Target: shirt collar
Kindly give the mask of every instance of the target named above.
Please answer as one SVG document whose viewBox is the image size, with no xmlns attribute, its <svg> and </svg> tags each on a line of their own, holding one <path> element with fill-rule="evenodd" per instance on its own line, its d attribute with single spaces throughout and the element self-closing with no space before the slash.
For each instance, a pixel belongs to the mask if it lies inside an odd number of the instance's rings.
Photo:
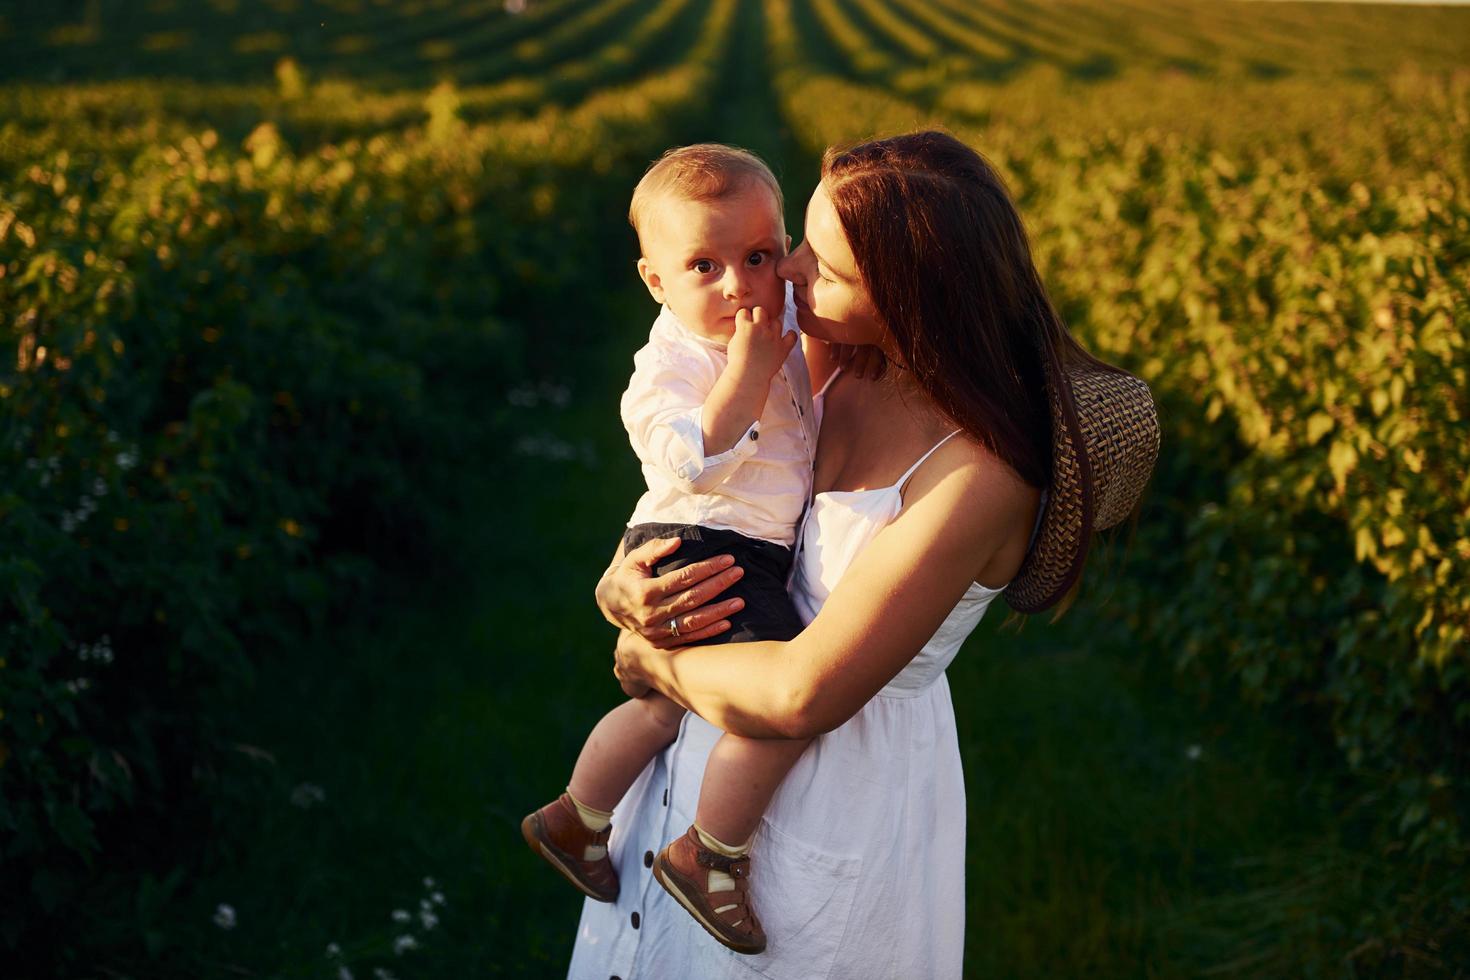
<svg viewBox="0 0 1470 980">
<path fill-rule="evenodd" d="M 728 345 L 710 340 L 689 329 L 666 304 L 661 306 L 659 315 L 655 322 L 654 330 L 663 330 L 679 338 L 718 352 L 725 353 Z M 785 282 L 784 307 L 781 312 L 783 324 L 783 333 L 800 332 L 795 321 L 793 302 L 793 283 Z"/>
<path fill-rule="evenodd" d="M 692 343 L 718 352 L 725 353 L 727 349 L 727 345 L 713 341 L 696 333 L 686 326 L 667 305 L 663 305 L 654 326 L 655 330 L 661 330 L 683 341 Z"/>
</svg>

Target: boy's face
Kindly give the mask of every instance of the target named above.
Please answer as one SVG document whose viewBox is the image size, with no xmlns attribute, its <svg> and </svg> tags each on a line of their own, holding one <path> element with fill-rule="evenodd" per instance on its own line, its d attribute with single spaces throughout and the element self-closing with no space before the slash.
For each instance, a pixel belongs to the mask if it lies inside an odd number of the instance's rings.
<svg viewBox="0 0 1470 980">
<path fill-rule="evenodd" d="M 790 241 L 774 196 L 765 186 L 755 185 L 717 201 L 701 202 L 668 195 L 658 201 L 643 237 L 644 256 L 638 261 L 638 272 L 656 301 L 666 304 L 691 331 L 723 344 L 733 335 L 736 311 L 762 305 L 770 316 L 780 319 L 785 304 L 785 282 L 775 275 L 776 260 L 785 255 Z"/>
</svg>

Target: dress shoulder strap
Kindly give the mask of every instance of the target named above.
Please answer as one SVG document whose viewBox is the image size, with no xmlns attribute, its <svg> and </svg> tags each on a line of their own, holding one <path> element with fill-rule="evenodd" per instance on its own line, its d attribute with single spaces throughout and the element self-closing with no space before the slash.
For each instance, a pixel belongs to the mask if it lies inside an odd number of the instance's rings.
<svg viewBox="0 0 1470 980">
<path fill-rule="evenodd" d="M 956 429 L 943 438 L 914 463 L 895 484 L 901 491 L 915 471 L 937 450 L 946 442 L 963 430 Z"/>
<path fill-rule="evenodd" d="M 813 395 L 814 400 L 822 398 L 841 372 L 841 367 L 837 367 L 832 372 L 819 391 Z"/>
</svg>

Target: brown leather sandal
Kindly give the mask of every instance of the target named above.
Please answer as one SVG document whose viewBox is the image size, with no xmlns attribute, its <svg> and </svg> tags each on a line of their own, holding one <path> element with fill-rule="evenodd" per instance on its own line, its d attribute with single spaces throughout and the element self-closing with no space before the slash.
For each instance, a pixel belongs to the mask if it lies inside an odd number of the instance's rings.
<svg viewBox="0 0 1470 980">
<path fill-rule="evenodd" d="M 525 817 L 521 824 L 522 834 L 531 850 L 541 856 L 556 870 L 584 894 L 597 901 L 614 902 L 619 894 L 619 881 L 611 860 L 606 854 L 595 860 L 585 860 L 585 849 L 591 845 L 606 848 L 611 826 L 595 832 L 585 826 L 569 796 L 564 792 L 559 798 Z"/>
<path fill-rule="evenodd" d="M 766 949 L 766 937 L 752 906 L 749 893 L 750 857 L 731 858 L 710 850 L 702 844 L 692 825 L 685 834 L 663 849 L 655 860 L 653 869 L 656 880 L 719 942 L 738 953 L 755 955 Z M 709 870 L 721 870 L 734 878 L 735 890 L 709 892 L 707 888 Z"/>
</svg>

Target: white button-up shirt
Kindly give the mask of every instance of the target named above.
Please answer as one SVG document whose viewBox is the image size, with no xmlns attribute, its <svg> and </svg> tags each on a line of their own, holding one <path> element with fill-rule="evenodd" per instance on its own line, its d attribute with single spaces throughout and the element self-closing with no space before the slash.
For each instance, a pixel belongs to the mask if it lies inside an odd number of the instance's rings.
<svg viewBox="0 0 1470 980">
<path fill-rule="evenodd" d="M 648 343 L 634 355 L 635 369 L 621 400 L 621 416 L 648 486 L 627 524 L 675 523 L 727 529 L 789 547 L 795 543 L 795 525 L 809 497 L 815 456 L 816 430 L 809 376 L 800 342 L 795 345 L 771 383 L 769 395 L 760 416 L 730 449 L 708 457 L 703 446 L 702 417 L 704 403 L 728 362 L 726 347 L 690 331 L 665 305 L 653 325 Z M 784 332 L 798 331 L 789 283 L 782 325 Z"/>
</svg>

